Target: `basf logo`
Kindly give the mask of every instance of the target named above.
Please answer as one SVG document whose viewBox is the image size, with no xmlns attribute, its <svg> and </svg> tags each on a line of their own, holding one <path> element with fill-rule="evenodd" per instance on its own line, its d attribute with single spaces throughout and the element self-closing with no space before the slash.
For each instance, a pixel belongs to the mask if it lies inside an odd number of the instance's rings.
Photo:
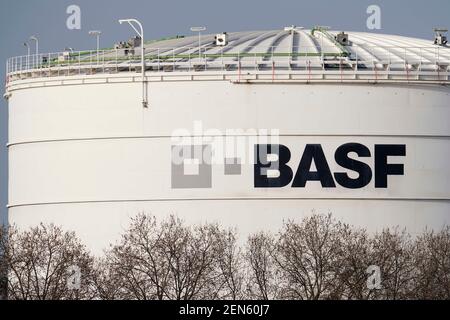
<svg viewBox="0 0 450 320">
<path fill-rule="evenodd" d="M 334 147 L 328 145 L 325 149 L 322 143 L 309 143 L 295 147 L 303 149 L 300 154 L 293 154 L 290 145 L 278 143 L 254 143 L 255 140 L 261 140 L 261 134 L 250 139 L 250 135 L 242 135 L 227 136 L 228 141 L 224 141 L 223 135 L 214 135 L 196 136 L 197 143 L 179 144 L 172 146 L 172 189 L 213 188 L 213 165 L 223 165 L 223 173 L 227 176 L 243 176 L 242 166 L 247 165 L 253 166 L 253 188 L 307 188 L 309 184 L 316 182 L 323 188 L 335 188 L 339 186 L 346 189 L 362 189 L 373 183 L 374 189 L 387 189 L 389 185 L 389 176 L 405 176 L 405 166 L 399 159 L 406 156 L 406 144 L 378 144 L 368 145 L 357 142 L 348 142 Z M 276 136 L 263 136 L 264 140 L 279 141 L 280 137 Z M 264 132 L 279 132 L 276 130 L 264 130 Z M 184 136 L 184 140 L 192 138 Z M 392 158 L 398 159 L 391 163 Z M 339 169 L 333 171 L 334 166 Z M 207 139 L 210 143 L 204 143 Z"/>
<path fill-rule="evenodd" d="M 337 164 L 343 168 L 357 173 L 357 178 L 353 178 L 346 172 L 338 172 L 332 173 L 321 144 L 310 144 L 306 145 L 296 173 L 288 164 L 291 159 L 291 150 L 285 145 L 255 145 L 254 183 L 256 188 L 278 188 L 287 186 L 291 184 L 292 188 L 305 188 L 308 182 L 319 181 L 323 188 L 336 188 L 336 184 L 349 189 L 361 189 L 370 184 L 374 177 L 376 188 L 388 188 L 388 175 L 404 175 L 404 164 L 388 164 L 388 156 L 406 156 L 406 145 L 375 145 L 374 164 L 373 169 L 367 164 L 351 157 L 351 152 L 362 158 L 368 158 L 372 157 L 371 151 L 365 145 L 358 143 L 348 143 L 337 147 L 334 158 Z M 275 155 L 276 161 L 268 160 Z M 314 164 L 317 170 L 311 169 Z"/>
</svg>

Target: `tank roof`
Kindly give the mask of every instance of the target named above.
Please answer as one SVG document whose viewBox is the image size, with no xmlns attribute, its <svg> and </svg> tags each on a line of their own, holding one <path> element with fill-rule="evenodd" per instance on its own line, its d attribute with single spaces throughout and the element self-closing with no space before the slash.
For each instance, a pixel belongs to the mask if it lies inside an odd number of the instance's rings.
<svg viewBox="0 0 450 320">
<path fill-rule="evenodd" d="M 228 33 L 228 44 L 224 46 L 217 46 L 215 42 L 215 34 L 202 35 L 201 54 L 211 55 L 211 60 L 219 59 L 221 54 L 232 55 L 252 56 L 265 54 L 268 58 L 273 53 L 275 60 L 282 61 L 292 58 L 299 60 L 305 59 L 309 60 L 320 59 L 324 56 L 334 57 L 338 56 L 378 62 L 383 62 L 387 60 L 407 63 L 411 61 L 423 60 L 425 62 L 434 62 L 438 59 L 450 61 L 450 47 L 434 45 L 432 40 L 427 40 L 396 35 L 390 35 L 361 32 L 344 32 L 348 37 L 348 45 L 341 45 L 335 38 L 342 32 L 336 31 L 329 31 L 324 28 L 319 27 L 308 30 L 292 27 L 279 30 L 235 32 Z M 199 41 L 197 36 L 152 42 L 146 46 L 146 55 L 154 55 L 159 48 L 159 53 L 176 54 L 191 55 L 191 59 L 195 59 L 199 51 Z M 439 50 L 440 57 L 436 56 Z"/>
<path fill-rule="evenodd" d="M 199 36 L 177 37 L 145 42 L 145 68 L 149 76 L 154 72 L 172 72 L 185 71 L 198 73 L 199 71 L 238 72 L 240 77 L 242 71 L 251 74 L 272 73 L 272 80 L 276 80 L 274 75 L 275 71 L 287 71 L 289 79 L 296 71 L 300 76 L 296 79 L 317 80 L 374 80 L 425 81 L 450 82 L 450 47 L 433 43 L 433 41 L 401 36 L 361 32 L 343 32 L 330 30 L 326 27 L 315 27 L 308 30 L 294 26 L 276 30 L 235 32 L 202 35 L 199 43 Z M 141 47 L 126 46 L 110 50 L 53 53 L 11 58 L 7 63 L 7 82 L 31 77 L 71 75 L 89 75 L 101 73 L 137 72 L 141 69 Z"/>
</svg>

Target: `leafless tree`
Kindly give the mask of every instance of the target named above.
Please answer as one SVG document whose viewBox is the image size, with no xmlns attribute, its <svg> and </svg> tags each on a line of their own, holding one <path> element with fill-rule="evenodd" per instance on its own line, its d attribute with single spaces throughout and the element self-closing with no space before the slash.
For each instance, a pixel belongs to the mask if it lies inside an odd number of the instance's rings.
<svg viewBox="0 0 450 320">
<path fill-rule="evenodd" d="M 245 278 L 244 267 L 244 260 L 245 258 L 241 249 L 237 244 L 237 230 L 217 230 L 218 241 L 216 242 L 215 253 L 217 261 L 218 271 L 220 275 L 220 282 L 223 283 L 223 287 L 218 296 L 221 299 L 241 300 L 245 298 L 244 287 Z"/>
<path fill-rule="evenodd" d="M 332 288 L 329 299 L 364 300 L 369 299 L 374 292 L 368 289 L 367 284 L 368 275 L 366 272 L 367 268 L 372 264 L 370 250 L 370 238 L 365 230 L 353 228 L 351 230 L 347 229 L 341 236 L 340 245 L 341 245 L 339 262 L 334 267 L 336 276 L 330 287 Z"/>
<path fill-rule="evenodd" d="M 263 232 L 250 236 L 248 240 L 246 254 L 247 272 L 246 276 L 247 282 L 247 297 L 251 299 L 260 300 L 271 300 L 280 298 L 280 289 L 282 280 L 279 276 L 278 270 L 276 267 L 274 258 L 275 240 L 272 234 Z"/>
<path fill-rule="evenodd" d="M 155 218 L 144 214 L 140 214 L 132 220 L 131 226 L 123 236 L 121 241 L 107 254 L 108 262 L 112 269 L 114 276 L 119 277 L 123 280 L 123 294 L 126 299 L 153 300 L 185 300 L 239 298 L 240 296 L 242 278 L 239 274 L 239 251 L 236 246 L 236 237 L 235 232 L 222 230 L 215 224 L 207 224 L 202 226 L 188 227 L 180 220 L 172 216 L 166 221 L 158 223 Z"/>
<path fill-rule="evenodd" d="M 0 301 L 2 300 L 6 300 L 7 298 L 7 263 L 6 258 L 4 254 L 5 250 L 6 240 L 7 235 L 6 228 L 2 225 L 0 225 Z"/>
<path fill-rule="evenodd" d="M 336 288 L 335 282 L 341 265 L 342 257 L 342 236 L 350 232 L 350 227 L 340 222 L 334 220 L 330 214 L 329 216 L 316 215 L 306 218 L 300 223 L 296 223 L 292 221 L 288 221 L 280 232 L 275 246 L 274 257 L 276 264 L 282 275 L 282 277 L 288 281 L 283 290 L 284 299 L 296 299 L 305 300 L 328 299 L 332 298 L 333 292 Z"/>
<path fill-rule="evenodd" d="M 376 299 L 393 300 L 401 300 L 411 298 L 411 293 L 414 289 L 414 275 L 413 252 L 413 242 L 410 235 L 404 231 L 400 231 L 397 229 L 386 229 L 375 235 L 371 241 L 370 255 L 372 263 L 370 264 L 379 266 L 381 273 L 381 290 L 377 290 L 373 292 L 372 298 Z"/>
<path fill-rule="evenodd" d="M 427 231 L 417 238 L 414 247 L 414 264 L 416 272 L 414 280 L 415 287 L 413 299 L 435 299 L 450 300 L 450 226 L 446 226 L 441 232 Z"/>
<path fill-rule="evenodd" d="M 126 299 L 127 295 L 124 293 L 126 285 L 126 279 L 117 274 L 117 270 L 108 262 L 108 258 L 104 257 L 95 258 L 93 271 L 92 276 L 92 289 L 94 293 L 93 295 L 95 299 L 104 300 L 119 300 Z"/>
<path fill-rule="evenodd" d="M 246 256 L 250 271 L 248 276 L 250 297 L 260 299 L 408 299 L 414 291 L 414 282 L 415 270 L 413 260 L 413 242 L 407 233 L 388 229 L 371 236 L 364 230 L 353 227 L 336 220 L 330 215 L 313 215 L 297 223 L 288 220 L 276 237 L 269 234 L 258 234 L 250 237 Z M 377 265 L 381 271 L 381 288 L 368 288 L 367 281 L 369 276 L 366 272 L 371 265 Z M 441 233 L 438 245 L 436 240 L 426 248 L 440 248 L 439 256 L 443 256 L 447 249 L 442 243 L 445 238 Z M 447 269 L 442 268 L 442 277 Z M 445 258 L 440 265 L 445 265 Z"/>
<path fill-rule="evenodd" d="M 14 227 L 8 228 L 7 237 L 4 237 L 1 245 L 8 271 L 8 298 L 12 300 L 49 300 L 72 299 L 87 299 L 92 298 L 90 279 L 93 259 L 88 253 L 85 248 L 72 232 L 65 232 L 60 228 L 53 225 L 41 225 L 25 231 L 20 231 Z M 67 286 L 71 276 L 71 267 L 77 267 L 81 271 L 80 288 Z"/>
<path fill-rule="evenodd" d="M 159 222 L 152 216 L 141 214 L 134 218 L 120 241 L 101 257 L 93 258 L 72 232 L 67 232 L 53 225 L 42 225 L 23 231 L 11 227 L 0 231 L 0 281 L 2 274 L 11 299 L 55 300 L 60 299 L 97 299 L 108 300 L 131 299 L 143 300 L 250 299 L 264 300 L 277 299 L 450 299 L 450 226 L 440 232 L 428 231 L 414 238 L 400 229 L 386 229 L 370 236 L 366 230 L 353 227 L 336 220 L 330 215 L 313 215 L 299 222 L 287 221 L 277 235 L 263 232 L 250 236 L 244 250 L 238 245 L 237 230 L 224 228 L 212 223 L 190 226 L 173 216 Z M 369 288 L 367 268 L 374 265 L 381 269 L 380 288 Z M 77 289 L 68 287 L 71 266 L 77 266 L 81 272 L 81 287 Z"/>
</svg>

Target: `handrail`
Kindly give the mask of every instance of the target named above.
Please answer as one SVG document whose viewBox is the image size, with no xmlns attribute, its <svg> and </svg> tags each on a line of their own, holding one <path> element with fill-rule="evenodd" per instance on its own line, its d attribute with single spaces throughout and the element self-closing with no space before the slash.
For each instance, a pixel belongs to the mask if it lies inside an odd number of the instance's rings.
<svg viewBox="0 0 450 320">
<path fill-rule="evenodd" d="M 145 65 L 151 71 L 156 71 L 160 72 L 180 70 L 196 71 L 211 70 L 215 68 L 225 70 L 230 67 L 241 70 L 248 69 L 261 70 L 270 69 L 273 73 L 277 67 L 285 68 L 286 64 L 290 68 L 300 67 L 305 69 L 318 68 L 324 72 L 338 68 L 342 70 L 350 70 L 355 73 L 373 70 L 377 73 L 384 71 L 394 71 L 405 70 L 406 72 L 435 71 L 440 74 L 438 80 L 450 71 L 450 48 L 445 48 L 434 46 L 425 47 L 403 46 L 365 46 L 351 45 L 352 53 L 344 54 L 335 45 L 323 47 L 321 51 L 315 46 L 309 47 L 305 46 L 289 48 L 275 47 L 269 48 L 261 46 L 249 47 L 200 47 L 184 47 L 160 48 L 146 47 Z M 126 54 L 125 49 L 111 49 L 107 50 L 96 51 L 63 52 L 14 57 L 7 60 L 6 67 L 7 83 L 19 79 L 43 76 L 49 77 L 65 75 L 73 75 L 74 71 L 79 74 L 91 72 L 100 73 L 110 73 L 112 68 L 116 72 L 135 71 L 140 68 L 140 55 L 135 55 L 132 50 Z M 292 57 L 299 58 L 293 62 Z"/>
<path fill-rule="evenodd" d="M 336 51 L 336 46 L 325 47 L 320 51 L 314 46 L 301 46 L 303 47 L 286 48 L 274 47 L 270 49 L 258 47 L 247 48 L 242 52 L 236 48 L 237 52 L 233 52 L 228 48 L 224 53 L 224 48 L 212 47 L 201 47 L 202 53 L 198 54 L 199 47 L 151 48 L 146 48 L 146 60 L 190 59 L 195 60 L 200 56 L 205 59 L 232 58 L 259 57 L 267 58 L 288 57 L 342 57 L 351 59 L 353 55 L 349 52 Z M 90 62 L 97 62 L 97 60 L 115 61 L 117 55 L 117 60 L 122 61 L 126 61 L 140 58 L 140 56 L 133 54 L 126 55 L 124 54 L 118 55 L 117 52 L 124 52 L 124 49 L 113 49 L 109 50 L 101 50 L 98 58 L 97 51 L 63 52 L 14 57 L 7 60 L 8 67 L 7 73 L 17 71 L 33 69 L 44 65 L 53 64 L 62 64 L 76 60 L 86 64 L 88 58 Z M 364 46 L 352 45 L 353 51 L 366 51 L 369 49 L 378 49 L 379 51 L 386 51 L 385 56 L 390 58 L 395 51 L 401 54 L 419 55 L 413 50 L 419 50 L 421 56 L 431 55 L 436 56 L 438 60 L 450 62 L 450 49 L 449 47 L 446 59 L 440 52 L 443 48 L 435 46 L 424 47 L 406 46 Z M 376 55 L 381 56 L 381 52 Z M 304 52 L 299 51 L 303 48 Z"/>
<path fill-rule="evenodd" d="M 348 50 L 347 48 L 346 48 L 341 44 L 329 33 L 325 27 L 317 26 L 311 30 L 311 35 L 314 36 L 315 32 L 320 32 L 323 34 L 342 51 L 343 56 L 350 56 L 351 54 Z"/>
</svg>

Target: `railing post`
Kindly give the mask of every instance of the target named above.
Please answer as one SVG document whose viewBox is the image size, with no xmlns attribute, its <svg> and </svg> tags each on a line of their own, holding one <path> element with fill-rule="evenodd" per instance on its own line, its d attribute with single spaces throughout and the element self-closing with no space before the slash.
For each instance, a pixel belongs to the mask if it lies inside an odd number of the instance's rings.
<svg viewBox="0 0 450 320">
<path fill-rule="evenodd" d="M 51 53 L 47 54 L 49 55 L 48 66 L 48 74 L 50 78 L 51 76 L 51 60 L 52 62 L 51 57 Z"/>
<path fill-rule="evenodd" d="M 440 66 L 440 47 L 438 47 L 438 63 Z"/>
<path fill-rule="evenodd" d="M 65 76 L 69 76 L 70 75 L 71 65 L 71 57 L 69 52 L 69 58 L 67 62 L 67 66 L 66 71 L 67 69 L 67 75 L 65 70 L 64 74 Z"/>
<path fill-rule="evenodd" d="M 188 60 L 189 58 L 189 73 L 191 71 L 192 67 L 191 56 L 191 52 L 190 48 L 188 48 L 189 56 Z"/>
<path fill-rule="evenodd" d="M 203 55 L 204 65 L 204 71 L 208 70 L 207 69 L 207 65 L 206 50 L 207 50 L 205 47 L 205 54 Z M 201 53 L 201 48 L 200 51 Z"/>
<path fill-rule="evenodd" d="M 406 65 L 407 63 L 407 50 L 408 49 L 404 48 L 404 59 Z"/>
<path fill-rule="evenodd" d="M 39 75 L 39 77 L 42 77 L 42 71 L 40 61 L 41 61 L 40 56 L 41 55 L 37 53 L 37 67 Z"/>
<path fill-rule="evenodd" d="M 440 47 L 438 46 L 436 50 L 437 50 L 436 55 L 437 53 L 436 59 L 437 59 L 436 63 L 438 76 L 438 81 L 440 81 Z"/>
<path fill-rule="evenodd" d="M 422 52 L 423 48 L 422 47 L 418 48 L 420 49 L 420 58 L 418 71 L 420 72 L 422 69 L 422 63 L 423 63 L 422 61 L 423 57 Z M 420 78 L 420 74 L 418 77 Z"/>
<path fill-rule="evenodd" d="M 226 70 L 225 69 L 224 60 L 224 49 L 222 46 L 221 51 L 221 59 L 222 71 Z"/>
<path fill-rule="evenodd" d="M 238 51 L 238 80 L 239 84 L 241 80 L 241 64 L 240 51 Z"/>
<path fill-rule="evenodd" d="M 158 72 L 160 71 L 161 65 L 160 67 L 161 61 L 160 52 L 160 48 L 158 48 L 157 53 L 158 57 L 157 55 L 158 63 Z"/>
<path fill-rule="evenodd" d="M 173 71 L 175 71 L 175 47 L 173 50 Z"/>
<path fill-rule="evenodd" d="M 118 73 L 118 50 L 116 47 L 115 52 L 115 59 L 116 69 L 116 73 Z"/>
</svg>

